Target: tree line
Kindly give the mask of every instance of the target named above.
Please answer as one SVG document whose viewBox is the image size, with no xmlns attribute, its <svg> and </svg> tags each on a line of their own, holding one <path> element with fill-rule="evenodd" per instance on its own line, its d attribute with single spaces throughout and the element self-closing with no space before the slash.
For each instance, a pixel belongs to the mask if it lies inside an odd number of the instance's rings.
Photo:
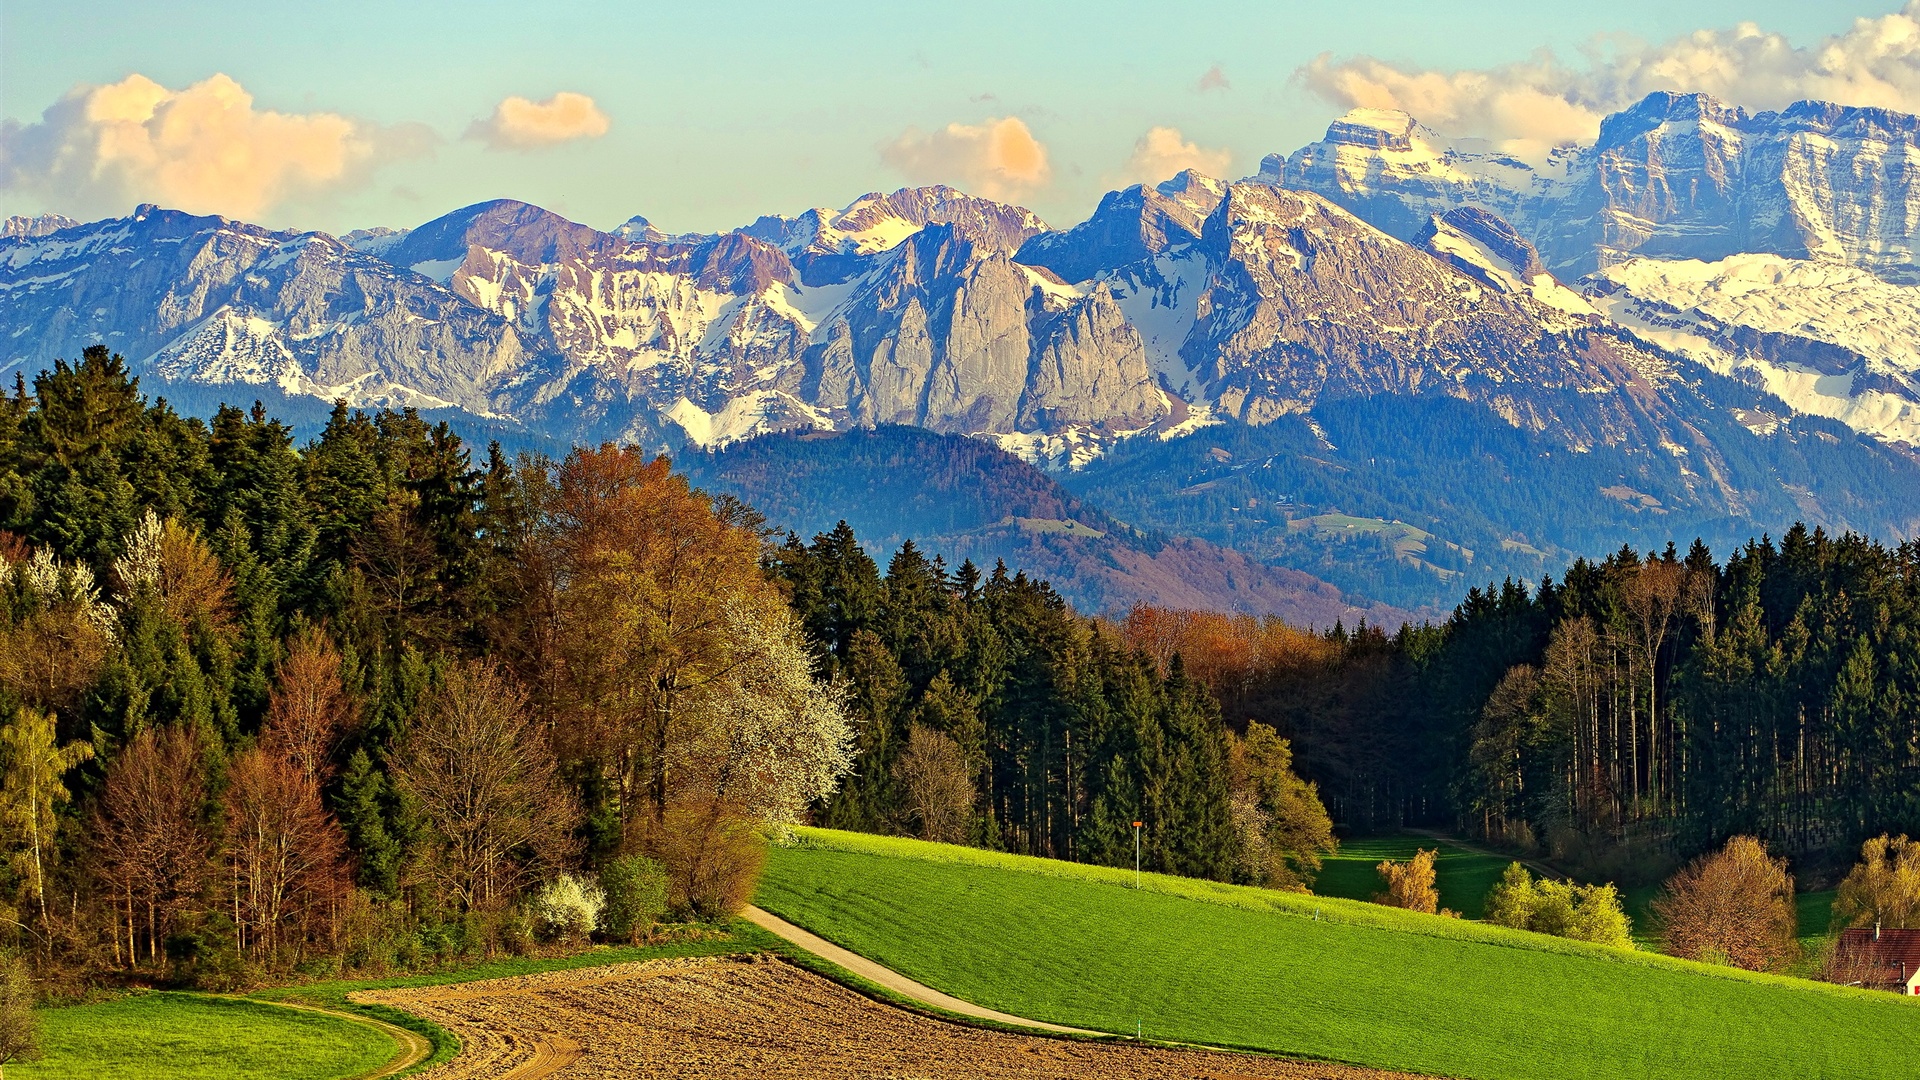
<svg viewBox="0 0 1920 1080">
<path fill-rule="evenodd" d="M 619 446 L 576 449 L 561 461 L 491 451 L 478 463 L 454 433 L 411 412 L 334 411 L 321 434 L 304 445 L 261 409 L 223 408 L 205 423 L 144 399 L 119 358 L 97 348 L 17 386 L 0 405 L 0 836 L 0 936 L 54 975 L 231 983 L 265 970 L 408 966 L 579 933 L 583 902 L 597 925 L 636 934 L 667 908 L 704 918 L 735 908 L 751 888 L 761 835 L 806 815 L 850 767 L 854 739 L 840 689 L 815 677 L 812 646 L 778 584 L 761 567 L 765 531 L 748 508 L 696 492 L 661 459 Z"/>
</svg>

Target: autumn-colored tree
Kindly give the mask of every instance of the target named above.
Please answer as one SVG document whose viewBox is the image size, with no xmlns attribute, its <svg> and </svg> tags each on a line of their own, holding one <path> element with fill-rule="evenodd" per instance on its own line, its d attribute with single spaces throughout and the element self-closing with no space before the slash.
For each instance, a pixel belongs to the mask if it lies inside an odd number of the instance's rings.
<svg viewBox="0 0 1920 1080">
<path fill-rule="evenodd" d="M 1323 856 L 1338 850 L 1332 823 L 1314 785 L 1302 780 L 1293 771 L 1292 745 L 1268 725 L 1253 720 L 1244 737 L 1229 735 L 1230 788 L 1234 798 L 1236 825 L 1241 834 L 1243 867 L 1254 883 L 1282 889 L 1307 889 L 1321 866 Z"/>
<path fill-rule="evenodd" d="M 207 776 L 200 744 L 192 732 L 179 726 L 142 729 L 110 764 L 92 837 L 106 878 L 125 921 L 129 962 L 137 964 L 140 924 L 144 921 L 148 960 L 158 961 L 160 943 L 173 930 L 178 916 L 197 900 L 208 882 L 213 841 L 201 824 L 207 800 Z"/>
<path fill-rule="evenodd" d="M 1435 864 L 1438 850 L 1417 849 L 1414 857 L 1406 862 L 1382 861 L 1376 868 L 1384 886 L 1384 890 L 1373 897 L 1374 903 L 1430 914 L 1440 913 Z"/>
<path fill-rule="evenodd" d="M 36 997 L 32 987 L 31 974 L 26 964 L 18 958 L 0 959 L 0 1080 L 4 1080 L 4 1066 L 17 1061 L 35 1060 L 40 1054 L 39 1021 L 35 1011 Z"/>
<path fill-rule="evenodd" d="M 1667 881 L 1663 894 L 1653 901 L 1653 911 L 1663 923 L 1665 950 L 1672 955 L 1727 964 L 1751 970 L 1774 970 L 1798 955 L 1797 924 L 1793 878 L 1787 872 L 1785 859 L 1769 857 L 1764 843 L 1753 837 L 1735 836 L 1721 850 L 1699 857 Z"/>
<path fill-rule="evenodd" d="M 449 669 L 443 686 L 428 696 L 413 726 L 396 749 L 393 778 L 402 791 L 417 801 L 433 833 L 430 868 L 454 906 L 461 910 L 496 907 L 539 878 L 541 870 L 565 864 L 579 810 L 572 794 L 562 784 L 547 740 L 528 722 L 526 697 L 508 674 L 492 664 L 471 660 Z"/>
<path fill-rule="evenodd" d="M 262 748 L 293 763 L 310 782 L 324 785 L 334 775 L 334 756 L 341 740 L 358 722 L 358 705 L 342 684 L 340 655 L 323 631 L 309 627 L 294 637 L 278 670 L 260 740 Z"/>
<path fill-rule="evenodd" d="M 61 562 L 43 548 L 26 561 L 7 565 L 4 584 L 15 600 L 11 606 L 25 614 L 11 626 L 0 625 L 0 684 L 26 705 L 68 716 L 76 715 L 82 695 L 91 686 L 114 639 L 116 615 L 103 598 L 86 564 Z"/>
<path fill-rule="evenodd" d="M 77 741 L 58 745 L 53 715 L 24 707 L 0 731 L 0 821 L 7 829 L 9 843 L 15 846 L 13 861 L 26 879 L 31 897 L 38 903 L 42 925 L 47 923 L 46 867 L 54 852 L 55 813 L 72 798 L 65 784 L 66 773 L 95 755 L 92 744 Z"/>
<path fill-rule="evenodd" d="M 953 739 L 918 722 L 910 727 L 906 744 L 894 763 L 892 773 L 903 800 L 900 812 L 900 826 L 923 839 L 947 843 L 963 843 L 967 838 L 975 797 L 969 765 L 961 748 Z"/>
<path fill-rule="evenodd" d="M 163 521 L 150 509 L 128 538 L 125 553 L 113 564 L 113 577 L 121 597 L 129 598 L 150 591 L 163 617 L 183 632 L 196 627 L 221 636 L 232 631 L 234 618 L 231 576 L 221 565 L 217 556 L 194 529 L 171 516 Z"/>
<path fill-rule="evenodd" d="M 701 694 L 727 678 L 744 656 L 736 633 L 754 623 L 739 610 L 763 610 L 773 591 L 760 570 L 758 534 L 717 511 L 714 503 L 671 472 L 666 458 L 647 459 L 638 449 L 607 447 L 574 450 L 557 470 L 550 507 L 553 579 L 562 593 L 553 604 L 555 653 L 561 666 L 559 730 L 567 756 L 596 762 L 613 783 L 621 817 L 630 824 L 643 807 L 658 819 L 670 798 L 677 752 L 703 724 Z"/>
<path fill-rule="evenodd" d="M 234 916 L 242 947 L 271 960 L 316 916 L 323 916 L 345 888 L 345 838 L 339 826 L 324 809 L 316 781 L 295 762 L 260 748 L 243 752 L 231 762 L 225 795 L 226 823 L 225 855 L 230 870 Z"/>
<path fill-rule="evenodd" d="M 1839 886 L 1834 904 L 1834 915 L 1844 926 L 1864 926 L 1877 924 L 1887 928 L 1920 928 L 1920 843 L 1902 835 L 1896 837 L 1883 834 L 1862 844 L 1860 860 Z"/>
</svg>

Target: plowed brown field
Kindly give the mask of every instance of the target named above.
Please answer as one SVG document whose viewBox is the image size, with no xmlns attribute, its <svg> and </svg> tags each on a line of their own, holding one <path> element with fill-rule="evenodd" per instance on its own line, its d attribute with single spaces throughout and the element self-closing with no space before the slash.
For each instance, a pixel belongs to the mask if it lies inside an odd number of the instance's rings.
<svg viewBox="0 0 1920 1080">
<path fill-rule="evenodd" d="M 455 1060 L 424 1075 L 432 1080 L 531 1080 L 535 1078 L 765 1078 L 769 1080 L 970 1080 L 1002 1078 L 1155 1078 L 1330 1080 L 1385 1080 L 1402 1075 L 1344 1066 L 1232 1054 L 1058 1039 L 978 1029 L 942 1022 L 875 1002 L 830 981 L 769 956 L 663 960 L 448 986 L 360 993 L 355 1000 L 393 1005 L 435 1021 L 459 1036 L 465 1048 Z"/>
</svg>

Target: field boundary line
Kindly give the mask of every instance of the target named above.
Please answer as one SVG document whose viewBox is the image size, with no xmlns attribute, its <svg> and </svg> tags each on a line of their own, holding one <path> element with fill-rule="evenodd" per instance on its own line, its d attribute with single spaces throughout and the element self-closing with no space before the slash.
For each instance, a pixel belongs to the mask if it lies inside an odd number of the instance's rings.
<svg viewBox="0 0 1920 1080">
<path fill-rule="evenodd" d="M 382 1020 L 305 1003 L 232 995 L 205 995 L 219 998 L 320 1014 L 376 1029 L 396 1041 L 397 1053 L 386 1064 L 368 1072 L 358 1074 L 346 1080 L 386 1080 L 408 1070 L 426 1059 L 434 1050 L 433 1042 L 421 1034 Z"/>
<path fill-rule="evenodd" d="M 792 944 L 903 997 L 952 1013 L 1007 1025 L 1064 1034 L 1115 1038 L 1112 1033 L 1055 1024 L 1016 1016 L 970 1003 L 924 985 L 878 963 L 835 944 L 756 906 L 748 905 L 741 914 L 745 919 Z"/>
</svg>

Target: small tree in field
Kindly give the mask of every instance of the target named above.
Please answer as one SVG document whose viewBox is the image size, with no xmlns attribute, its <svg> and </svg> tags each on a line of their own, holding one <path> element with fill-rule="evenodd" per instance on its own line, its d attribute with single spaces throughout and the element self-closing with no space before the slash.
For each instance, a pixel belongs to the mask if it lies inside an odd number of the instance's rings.
<svg viewBox="0 0 1920 1080">
<path fill-rule="evenodd" d="M 39 1037 L 38 1020 L 33 1008 L 35 1000 L 26 964 L 17 957 L 0 962 L 0 1077 L 4 1077 L 4 1065 L 19 1061 L 33 1060 L 39 1056 Z"/>
<path fill-rule="evenodd" d="M 1893 837 L 1884 834 L 1863 843 L 1861 860 L 1840 884 L 1834 906 L 1835 915 L 1844 925 L 1863 926 L 1877 923 L 1888 928 L 1920 928 L 1920 841 L 1913 841 L 1904 835 Z"/>
<path fill-rule="evenodd" d="M 1653 902 L 1653 911 L 1664 923 L 1666 952 L 1683 958 L 1717 960 L 1752 971 L 1778 968 L 1798 954 L 1797 925 L 1793 879 L 1786 871 L 1786 859 L 1769 857 L 1763 843 L 1752 837 L 1736 836 L 1719 851 L 1698 858 L 1668 881 L 1663 895 Z"/>
<path fill-rule="evenodd" d="M 1442 913 L 1452 916 L 1453 912 L 1439 912 L 1435 866 L 1438 850 L 1418 849 L 1414 857 L 1406 863 L 1397 863 L 1390 860 L 1378 863 L 1377 870 L 1386 889 L 1372 898 L 1375 903 L 1429 914 Z"/>
</svg>

